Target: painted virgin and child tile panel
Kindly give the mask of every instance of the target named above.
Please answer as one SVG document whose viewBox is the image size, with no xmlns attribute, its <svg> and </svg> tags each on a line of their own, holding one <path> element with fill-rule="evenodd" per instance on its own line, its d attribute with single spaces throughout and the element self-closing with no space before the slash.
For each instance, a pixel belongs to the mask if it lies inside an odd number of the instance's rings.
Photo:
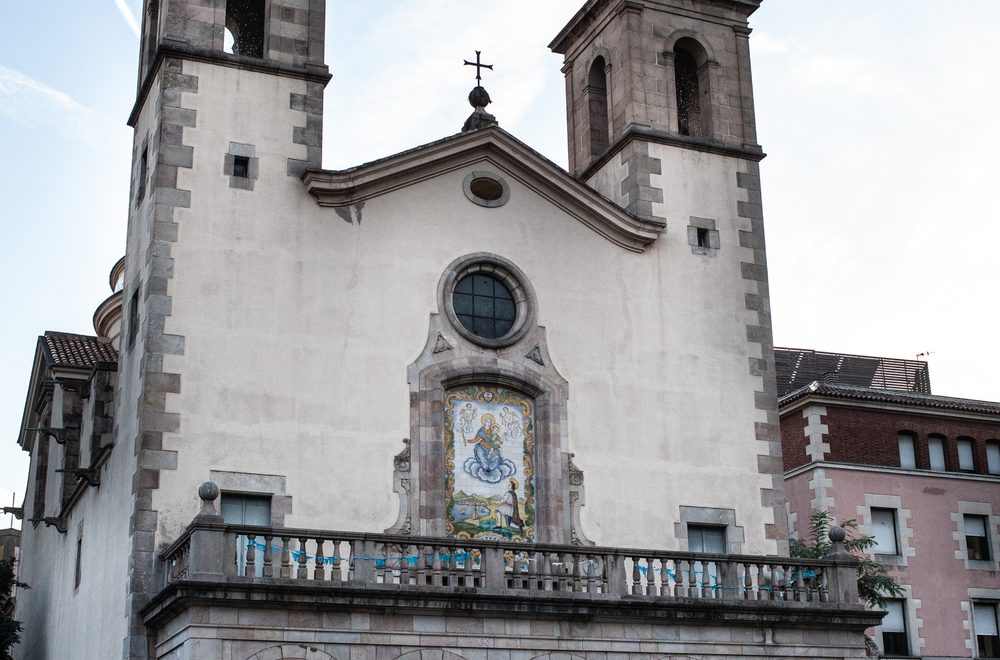
<svg viewBox="0 0 1000 660">
<path fill-rule="evenodd" d="M 533 459 L 534 405 L 531 399 L 516 391 L 500 387 L 471 385 L 450 390 L 445 397 L 445 454 L 447 513 L 446 527 L 448 535 L 457 538 L 527 541 L 534 541 L 534 500 Z"/>
</svg>

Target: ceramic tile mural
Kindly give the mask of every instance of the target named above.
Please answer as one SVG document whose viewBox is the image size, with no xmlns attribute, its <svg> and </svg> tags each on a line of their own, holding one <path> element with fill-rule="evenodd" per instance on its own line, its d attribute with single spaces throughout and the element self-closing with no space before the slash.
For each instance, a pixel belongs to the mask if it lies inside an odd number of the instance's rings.
<svg viewBox="0 0 1000 660">
<path fill-rule="evenodd" d="M 454 537 L 501 540 L 534 541 L 533 420 L 534 401 L 513 390 L 491 386 L 463 386 L 448 391 L 445 400 L 445 454 L 447 511 L 447 534 Z"/>
</svg>

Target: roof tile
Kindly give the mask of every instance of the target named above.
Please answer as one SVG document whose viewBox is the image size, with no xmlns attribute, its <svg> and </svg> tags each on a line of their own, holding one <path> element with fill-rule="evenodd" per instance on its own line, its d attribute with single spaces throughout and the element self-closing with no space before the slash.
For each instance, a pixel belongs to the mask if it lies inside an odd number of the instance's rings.
<svg viewBox="0 0 1000 660">
<path fill-rule="evenodd" d="M 76 334 L 47 331 L 41 339 L 45 347 L 45 357 L 50 366 L 63 366 L 83 368 L 90 368 L 101 362 L 110 362 L 114 363 L 118 361 L 118 354 L 111 344 L 96 337 Z"/>
</svg>

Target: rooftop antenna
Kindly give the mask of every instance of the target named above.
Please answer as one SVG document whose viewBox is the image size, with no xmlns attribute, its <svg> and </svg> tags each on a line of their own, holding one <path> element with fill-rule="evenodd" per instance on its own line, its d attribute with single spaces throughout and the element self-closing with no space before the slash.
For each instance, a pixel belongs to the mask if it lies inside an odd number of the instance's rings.
<svg viewBox="0 0 1000 660">
<path fill-rule="evenodd" d="M 934 354 L 934 352 L 932 351 L 925 351 L 920 353 L 919 352 L 916 356 L 915 355 L 916 359 L 921 360 L 922 358 L 926 358 Z"/>
</svg>

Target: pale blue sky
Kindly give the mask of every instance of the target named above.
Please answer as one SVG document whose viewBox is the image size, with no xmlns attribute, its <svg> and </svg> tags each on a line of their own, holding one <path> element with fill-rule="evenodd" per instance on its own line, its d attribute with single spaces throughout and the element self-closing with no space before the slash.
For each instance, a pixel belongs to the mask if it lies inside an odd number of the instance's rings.
<svg viewBox="0 0 1000 660">
<path fill-rule="evenodd" d="M 769 155 L 762 167 L 776 344 L 910 358 L 929 350 L 933 388 L 939 394 L 998 400 L 996 244 L 1000 241 L 995 195 L 1000 42 L 993 33 L 1000 20 L 1000 3 L 993 0 L 766 0 L 751 22 L 759 138 Z M 125 121 L 134 100 L 138 40 L 119 7 L 137 12 L 139 0 L 0 0 L 0 186 L 3 235 L 0 286 L 5 311 L 0 329 L 0 430 L 0 502 L 23 493 L 27 458 L 15 445 L 36 338 L 44 329 L 90 333 L 93 310 L 108 294 L 107 273 L 124 249 L 131 140 Z M 327 57 L 334 78 L 327 92 L 325 166 L 339 169 L 455 133 L 469 112 L 465 99 L 473 80 L 460 63 L 478 48 L 497 69 L 485 79 L 501 125 L 560 164 L 567 161 L 561 60 L 545 47 L 584 0 L 513 1 L 476 4 L 460 0 L 329 0 Z"/>
</svg>

